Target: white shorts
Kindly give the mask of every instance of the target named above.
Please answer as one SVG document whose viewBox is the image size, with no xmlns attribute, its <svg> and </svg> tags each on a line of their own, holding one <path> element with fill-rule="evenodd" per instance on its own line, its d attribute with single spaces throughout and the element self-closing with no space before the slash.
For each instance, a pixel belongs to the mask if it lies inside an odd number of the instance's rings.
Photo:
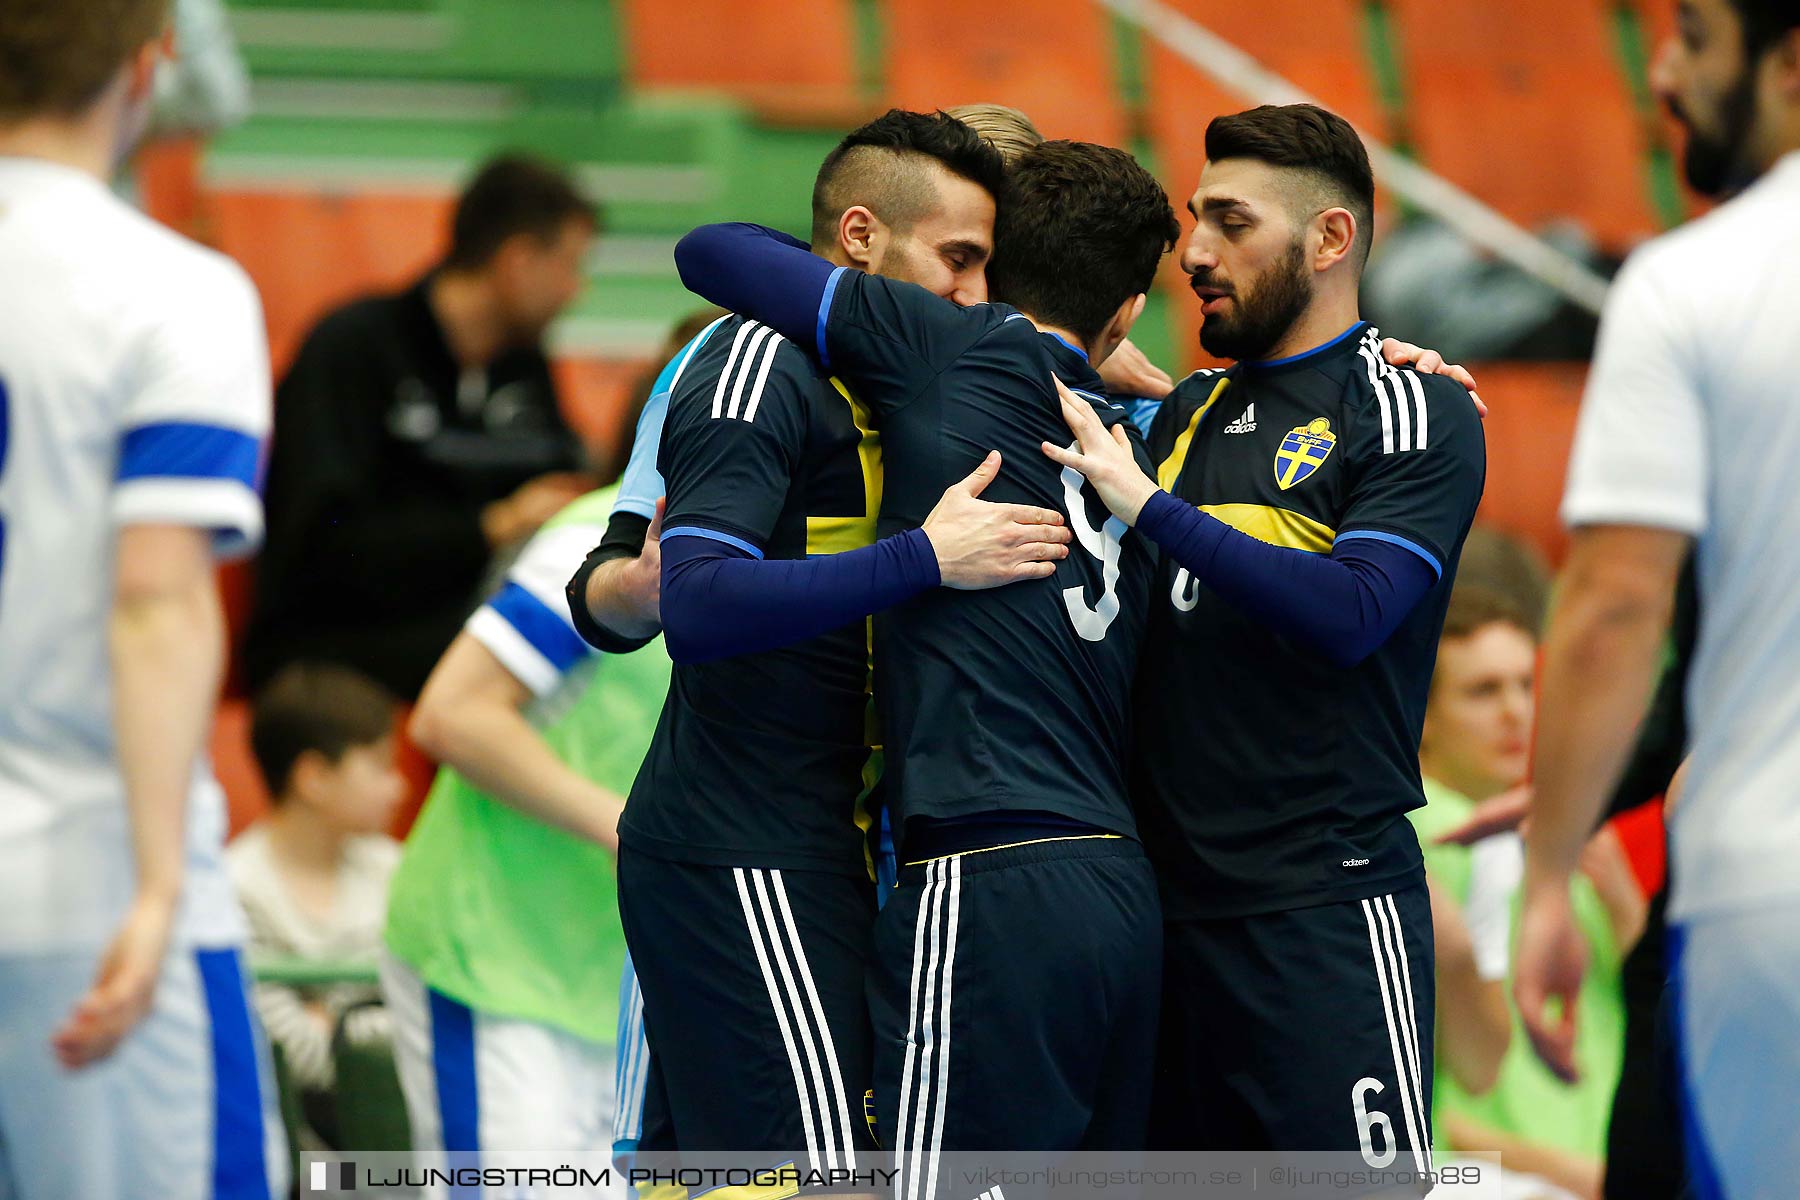
<svg viewBox="0 0 1800 1200">
<path fill-rule="evenodd" d="M 615 1131 L 615 1049 L 539 1022 L 476 1011 L 427 986 L 411 968 L 391 954 L 383 954 L 380 983 L 392 1026 L 396 1063 L 412 1129 L 414 1149 L 421 1151 L 462 1151 L 494 1156 L 510 1151 L 610 1152 Z"/>
<path fill-rule="evenodd" d="M 191 1197 L 215 1200 L 267 1200 L 287 1194 L 289 1163 L 268 1047 L 251 1008 L 241 956 L 235 947 L 172 950 L 161 975 L 151 1011 L 108 1059 L 72 1073 L 61 1068 L 50 1048 L 51 1035 L 93 980 L 98 952 L 0 955 L 0 1196 L 25 1200 L 113 1200 L 129 1196 Z"/>
<path fill-rule="evenodd" d="M 1800 906 L 1784 906 L 1693 918 L 1671 929 L 1670 979 L 1680 1046 L 1684 1119 L 1691 1186 L 1698 1200 L 1784 1200 L 1795 1195 L 1800 1173 Z"/>
</svg>

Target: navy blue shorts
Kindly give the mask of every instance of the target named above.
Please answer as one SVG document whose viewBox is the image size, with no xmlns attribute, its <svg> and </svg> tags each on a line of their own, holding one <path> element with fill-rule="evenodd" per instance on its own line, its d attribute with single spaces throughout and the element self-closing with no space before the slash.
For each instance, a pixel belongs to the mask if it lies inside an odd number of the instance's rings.
<svg viewBox="0 0 1800 1200">
<path fill-rule="evenodd" d="M 868 996 L 875 1037 L 875 1090 L 878 1133 L 902 1172 L 918 1168 L 939 1151 L 1141 1149 L 1147 1116 L 1159 990 L 1162 921 L 1153 872 L 1137 841 L 1097 837 L 1049 840 L 954 855 L 901 868 L 897 887 L 878 917 Z"/>
<path fill-rule="evenodd" d="M 1334 1151 L 1356 1153 L 1369 1168 L 1421 1173 L 1429 1169 L 1435 985 L 1432 924 L 1427 889 L 1421 884 L 1369 899 L 1234 918 L 1170 921 L 1165 928 L 1165 975 L 1150 1148 L 1172 1150 Z"/>
<path fill-rule="evenodd" d="M 619 857 L 619 893 L 622 922 L 643 997 L 645 1027 L 655 1066 L 645 1106 L 668 1118 L 658 1142 L 672 1140 L 680 1152 L 717 1151 L 754 1154 L 769 1165 L 868 1170 L 875 1148 L 867 1114 L 871 1051 L 863 989 L 875 904 L 868 880 L 823 872 L 716 866 L 668 861 L 626 847 Z"/>
</svg>

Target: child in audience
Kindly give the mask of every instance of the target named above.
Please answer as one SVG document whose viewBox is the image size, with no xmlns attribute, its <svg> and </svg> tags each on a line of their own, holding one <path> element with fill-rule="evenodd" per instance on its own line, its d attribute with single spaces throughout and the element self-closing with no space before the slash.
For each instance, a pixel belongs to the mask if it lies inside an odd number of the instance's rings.
<svg viewBox="0 0 1800 1200">
<path fill-rule="evenodd" d="M 339 666 L 297 664 L 282 670 L 254 700 L 251 742 L 274 803 L 271 811 L 236 839 L 227 850 L 228 865 L 249 921 L 252 960 L 307 960 L 340 966 L 373 968 L 378 960 L 389 880 L 398 858 L 398 845 L 385 834 L 406 785 L 394 762 L 394 700 L 384 689 L 354 671 Z M 328 1145 L 334 1135 L 332 1037 L 343 1012 L 379 997 L 374 983 L 307 987 L 259 983 L 253 992 L 264 1026 L 281 1052 L 309 1125 Z"/>
<path fill-rule="evenodd" d="M 1535 622 L 1508 599 L 1479 587 L 1459 585 L 1448 608 L 1419 754 L 1427 804 L 1411 814 L 1424 848 L 1438 945 L 1439 1038 L 1434 1090 L 1435 1141 L 1440 1151 L 1498 1151 L 1504 1156 L 1509 1192 L 1525 1199 L 1599 1196 L 1608 1112 L 1620 1067 L 1623 1025 L 1620 961 L 1642 924 L 1644 902 L 1615 835 L 1605 829 L 1590 843 L 1573 893 L 1576 910 L 1589 945 L 1590 968 L 1580 1001 L 1582 1016 L 1577 1052 L 1582 1077 L 1571 1084 L 1555 1079 L 1536 1059 L 1512 1009 L 1507 975 L 1523 856 L 1517 833 L 1498 834 L 1468 847 L 1436 844 L 1437 836 L 1465 821 L 1475 804 L 1526 784 L 1534 709 Z"/>
</svg>

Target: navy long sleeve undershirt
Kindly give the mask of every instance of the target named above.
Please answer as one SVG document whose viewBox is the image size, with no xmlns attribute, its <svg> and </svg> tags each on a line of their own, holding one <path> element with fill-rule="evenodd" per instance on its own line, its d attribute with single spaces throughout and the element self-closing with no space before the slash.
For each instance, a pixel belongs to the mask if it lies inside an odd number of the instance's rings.
<svg viewBox="0 0 1800 1200">
<path fill-rule="evenodd" d="M 688 664 L 778 648 L 840 628 L 937 586 L 942 578 L 934 551 L 923 529 L 913 529 L 851 551 L 797 560 L 764 560 L 745 549 L 696 534 L 666 535 L 661 544 L 662 568 L 661 613 L 666 647 L 673 661 Z"/>
<path fill-rule="evenodd" d="M 1252 618 L 1285 636 L 1307 643 L 1339 667 L 1353 667 L 1383 645 L 1437 581 L 1437 570 L 1417 553 L 1385 541 L 1353 536 L 1340 538 L 1329 557 L 1266 543 L 1242 532 L 1161 490 L 1146 503 L 1135 526 L 1200 581 Z"/>
<path fill-rule="evenodd" d="M 748 223 L 723 223 L 697 227 L 676 245 L 675 260 L 682 282 L 690 291 L 721 307 L 761 321 L 798 345 L 825 360 L 823 308 L 835 267 L 792 237 L 766 227 Z"/>
<path fill-rule="evenodd" d="M 801 560 L 762 560 L 746 550 L 703 536 L 671 536 L 662 543 L 663 577 L 661 607 L 666 645 L 675 662 L 691 663 L 777 648 L 842 627 L 938 585 L 941 578 L 935 554 L 923 530 L 915 529 L 852 551 Z M 674 255 L 682 280 L 691 291 L 730 310 L 754 317 L 804 348 L 819 353 L 822 308 L 834 267 L 788 235 L 755 224 L 731 223 L 699 227 L 681 240 Z"/>
</svg>

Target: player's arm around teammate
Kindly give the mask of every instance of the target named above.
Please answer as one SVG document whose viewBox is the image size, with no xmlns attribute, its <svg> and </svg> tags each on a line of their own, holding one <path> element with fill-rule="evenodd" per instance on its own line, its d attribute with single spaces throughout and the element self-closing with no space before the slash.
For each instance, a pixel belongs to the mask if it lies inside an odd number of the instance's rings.
<svg viewBox="0 0 1800 1200">
<path fill-rule="evenodd" d="M 670 393 L 717 323 L 692 340 L 665 368 L 640 419 L 619 499 L 605 537 L 570 581 L 567 600 L 578 630 L 588 642 L 608 651 L 632 650 L 663 630 L 663 583 L 673 578 L 678 600 L 670 651 L 680 657 L 708 658 L 785 645 L 876 611 L 930 586 L 978 589 L 1049 575 L 1071 540 L 1060 513 L 1030 506 L 993 504 L 978 498 L 1002 466 L 995 454 L 943 494 L 918 537 L 918 531 L 840 555 L 796 562 L 764 562 L 712 539 L 690 539 L 666 572 L 663 559 L 663 480 L 657 468 Z M 732 621 L 722 626 L 707 615 L 722 606 L 730 609 Z M 857 208 L 866 224 L 877 224 L 866 209 Z"/>
<path fill-rule="evenodd" d="M 663 552 L 662 608 L 672 658 L 687 662 L 777 648 L 837 628 L 940 585 L 960 590 L 977 590 L 1049 576 L 1067 552 L 1071 536 L 1060 513 L 1034 506 L 988 503 L 978 498 L 1000 472 L 1001 454 L 992 451 L 965 479 L 947 489 L 921 528 L 884 538 L 867 547 L 804 560 L 771 560 L 707 537 L 684 540 L 675 555 Z M 736 624 L 724 627 L 717 618 L 729 612 Z"/>
</svg>

